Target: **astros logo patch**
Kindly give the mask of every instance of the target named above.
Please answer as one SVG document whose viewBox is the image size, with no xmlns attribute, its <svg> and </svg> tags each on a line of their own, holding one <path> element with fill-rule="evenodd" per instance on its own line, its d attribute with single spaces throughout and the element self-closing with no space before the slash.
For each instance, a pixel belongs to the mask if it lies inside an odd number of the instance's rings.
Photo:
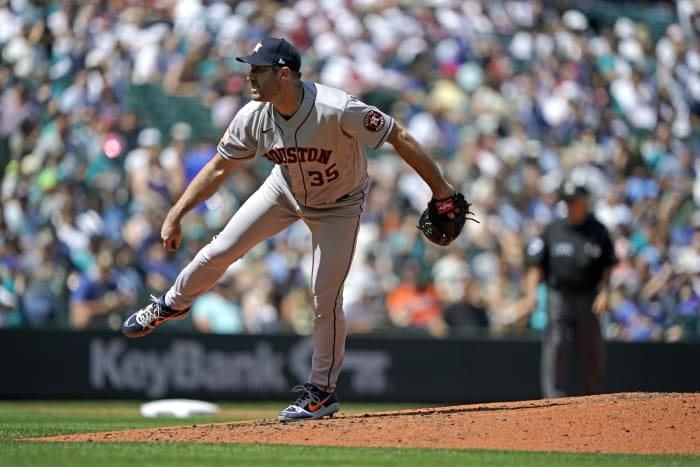
<svg viewBox="0 0 700 467">
<path fill-rule="evenodd" d="M 385 119 L 383 115 L 379 112 L 375 110 L 369 110 L 366 114 L 363 121 L 364 125 L 366 129 L 373 132 L 377 132 L 383 129 L 385 125 Z"/>
</svg>

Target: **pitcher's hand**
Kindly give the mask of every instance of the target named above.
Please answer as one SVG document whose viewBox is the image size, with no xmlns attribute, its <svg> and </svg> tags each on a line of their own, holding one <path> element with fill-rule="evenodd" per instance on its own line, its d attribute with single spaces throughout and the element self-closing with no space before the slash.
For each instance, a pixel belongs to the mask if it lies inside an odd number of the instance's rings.
<svg viewBox="0 0 700 467">
<path fill-rule="evenodd" d="M 161 238 L 166 251 L 172 252 L 177 250 L 179 248 L 182 238 L 182 229 L 180 221 L 173 221 L 166 218 L 161 229 Z"/>
</svg>

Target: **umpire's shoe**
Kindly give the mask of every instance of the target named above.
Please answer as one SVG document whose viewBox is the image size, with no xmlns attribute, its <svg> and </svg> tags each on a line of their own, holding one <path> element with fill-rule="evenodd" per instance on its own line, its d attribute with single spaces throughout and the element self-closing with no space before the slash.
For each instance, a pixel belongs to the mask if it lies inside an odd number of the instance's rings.
<svg viewBox="0 0 700 467">
<path fill-rule="evenodd" d="M 124 335 L 131 338 L 136 338 L 141 337 L 151 332 L 155 327 L 164 322 L 171 319 L 182 320 L 188 316 L 190 308 L 183 310 L 173 310 L 164 305 L 163 296 L 157 297 L 151 295 L 151 303 L 129 316 L 121 325 L 121 330 Z"/>
<path fill-rule="evenodd" d="M 321 390 L 311 383 L 292 387 L 292 392 L 301 392 L 301 394 L 294 403 L 279 413 L 278 420 L 283 421 L 293 421 L 300 420 L 319 419 L 326 416 L 332 417 L 334 413 L 339 410 L 339 404 L 335 392 L 328 393 Z"/>
</svg>

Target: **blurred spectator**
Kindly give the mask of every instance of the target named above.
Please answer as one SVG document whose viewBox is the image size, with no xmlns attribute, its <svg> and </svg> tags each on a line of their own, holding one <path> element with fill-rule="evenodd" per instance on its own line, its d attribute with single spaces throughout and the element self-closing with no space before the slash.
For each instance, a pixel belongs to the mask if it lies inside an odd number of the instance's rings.
<svg viewBox="0 0 700 467">
<path fill-rule="evenodd" d="M 453 249 L 451 253 L 439 259 L 433 267 L 432 273 L 435 283 L 436 293 L 441 305 L 443 320 L 453 335 L 462 335 L 481 332 L 489 328 L 489 319 L 486 306 L 481 296 L 481 289 L 473 277 L 464 258 L 460 256 L 461 250 Z"/>
<path fill-rule="evenodd" d="M 392 323 L 396 326 L 410 329 L 423 330 L 435 336 L 441 336 L 445 334 L 446 330 L 441 314 L 441 308 L 434 283 L 421 274 L 420 266 L 417 262 L 408 260 L 401 267 L 399 284 L 387 294 L 386 304 L 388 315 Z"/>
<path fill-rule="evenodd" d="M 304 77 L 351 90 L 364 101 L 385 108 L 409 126 L 440 163 L 451 182 L 465 192 L 482 222 L 456 241 L 470 270 L 470 286 L 486 309 L 490 330 L 502 332 L 542 328 L 542 321 L 515 320 L 505 304 L 519 287 L 525 269 L 511 252 L 535 237 L 557 216 L 556 188 L 566 176 L 590 186 L 593 211 L 611 232 L 622 261 L 614 272 L 616 304 L 633 304 L 607 316 L 605 335 L 612 339 L 672 340 L 698 338 L 691 305 L 698 292 L 697 239 L 700 187 L 700 53 L 697 48 L 700 17 L 697 2 L 540 2 L 536 1 L 410 2 L 206 2 L 171 0 L 141 4 L 119 0 L 107 2 L 6 2 L 0 9 L 0 281 L 6 310 L 2 325 L 23 325 L 23 303 L 41 303 L 36 288 L 49 273 L 23 269 L 17 259 L 30 253 L 47 227 L 54 230 L 55 243 L 47 261 L 70 277 L 92 264 L 96 237 L 127 245 L 137 256 L 137 274 L 149 273 L 137 293 L 142 297 L 181 258 L 191 256 L 253 191 L 270 169 L 264 160 L 241 168 L 213 198 L 195 211 L 200 218 L 185 226 L 185 244 L 180 257 L 160 258 L 147 247 L 159 234 L 161 201 L 175 198 L 215 151 L 216 140 L 247 97 L 244 65 L 234 60 L 265 34 L 289 37 L 304 53 Z M 414 226 L 428 194 L 389 148 L 369 152 L 374 183 L 360 232 L 368 231 L 370 260 L 354 264 L 347 281 L 347 309 L 356 309 L 358 331 L 393 326 L 386 316 L 372 316 L 394 288 L 405 257 L 416 259 L 424 276 L 449 252 L 425 245 Z M 304 274 L 297 268 L 309 247 L 294 234 L 281 235 L 279 244 L 261 246 L 259 255 L 269 268 L 256 268 L 257 279 L 249 281 L 251 297 L 265 297 L 268 319 L 250 325 L 245 332 L 288 326 L 277 308 L 293 288 L 280 277 L 289 272 L 295 284 Z M 634 331 L 628 310 L 638 310 L 654 332 Z M 53 302 L 67 315 L 68 299 L 51 285 Z M 363 274 L 380 279 L 375 290 L 361 286 Z M 303 310 L 303 300 L 291 294 L 288 302 Z M 266 282 L 268 273 L 276 277 L 270 291 Z M 667 283 L 654 286 L 670 270 Z"/>
<path fill-rule="evenodd" d="M 72 326 L 77 329 L 115 329 L 119 327 L 123 310 L 133 304 L 126 295 L 120 291 L 117 284 L 112 277 L 113 263 L 111 252 L 105 250 L 98 252 L 95 264 L 79 276 L 77 286 L 70 296 L 70 317 Z"/>
<path fill-rule="evenodd" d="M 136 254 L 131 247 L 125 244 L 120 244 L 114 253 L 114 264 L 111 273 L 116 284 L 117 288 L 124 298 L 125 302 L 130 304 L 138 302 L 146 298 L 144 289 L 145 275 L 141 265 Z"/>
<path fill-rule="evenodd" d="M 173 178 L 170 169 L 165 167 L 161 159 L 162 143 L 162 134 L 157 128 L 145 128 L 139 134 L 138 141 L 139 147 L 131 151 L 126 155 L 125 168 L 132 198 L 132 208 L 137 210 L 156 209 L 165 209 L 182 192 L 182 172 Z"/>
<path fill-rule="evenodd" d="M 262 334 L 280 332 L 294 332 L 304 335 L 311 333 L 311 318 L 313 314 L 307 299 L 307 306 L 303 306 L 304 300 L 299 290 L 293 288 L 287 295 L 289 307 L 274 308 L 270 285 L 267 281 L 263 280 L 263 284 L 247 288 L 242 292 L 241 305 L 245 329 L 249 334 Z M 239 291 L 241 287 L 239 283 Z"/>
<path fill-rule="evenodd" d="M 204 139 L 199 139 L 193 148 L 186 152 L 184 156 L 184 165 L 185 185 L 189 184 L 195 176 L 205 165 L 216 151 L 216 146 L 211 142 Z M 208 209 L 206 203 L 203 203 L 193 211 L 193 214 L 197 215 L 202 215 L 206 213 Z M 215 199 L 217 195 L 213 198 Z"/>
<path fill-rule="evenodd" d="M 145 241 L 142 253 L 141 262 L 145 275 L 145 287 L 149 290 L 154 291 L 162 289 L 165 285 L 173 281 L 176 276 L 177 265 L 172 256 L 164 250 L 161 242 L 156 240 Z"/>
<path fill-rule="evenodd" d="M 244 330 L 243 320 L 241 314 L 241 309 L 235 298 L 231 293 L 231 288 L 221 281 L 213 287 L 213 289 L 197 298 L 194 302 L 192 306 L 191 314 L 195 329 L 198 331 L 206 333 L 241 334 Z"/>
<path fill-rule="evenodd" d="M 0 106 L 3 110 L 0 114 L 0 175 L 4 172 L 7 165 L 11 159 L 26 153 L 22 150 L 28 148 L 24 141 L 34 129 L 34 122 L 37 118 L 39 112 L 35 104 L 31 99 L 31 91 L 23 81 L 14 81 L 0 94 Z"/>
<path fill-rule="evenodd" d="M 55 240 L 50 230 L 42 230 L 37 239 L 38 243 L 23 256 L 22 261 L 23 279 L 21 283 L 21 307 L 24 323 L 30 327 L 35 328 L 59 326 L 65 325 L 67 320 L 64 303 L 66 295 L 67 263 L 51 250 Z"/>
<path fill-rule="evenodd" d="M 397 276 L 392 269 L 391 257 L 379 257 L 370 247 L 377 241 L 377 237 L 368 233 L 372 229 L 366 229 L 361 232 L 356 249 L 356 253 L 344 291 L 344 308 L 347 326 L 349 334 L 371 332 L 387 326 L 388 318 L 385 306 L 385 298 L 387 291 L 393 290 L 397 283 Z"/>
<path fill-rule="evenodd" d="M 164 148 L 159 157 L 160 165 L 167 171 L 168 177 L 168 184 L 171 195 L 175 200 L 184 191 L 185 185 L 185 176 L 184 163 L 185 155 L 188 151 L 190 146 L 190 140 L 192 133 L 192 129 L 190 125 L 184 122 L 177 122 L 171 127 L 169 132 L 170 138 L 169 144 Z"/>
<path fill-rule="evenodd" d="M 313 330 L 313 306 L 308 288 L 298 286 L 294 286 L 282 297 L 278 305 L 279 314 L 279 318 L 274 327 L 270 326 L 271 322 L 265 324 L 265 328 L 268 332 L 272 331 L 279 332 L 289 332 L 302 335 L 311 335 Z M 248 294 L 249 304 L 255 304 L 255 299 L 252 294 Z M 267 303 L 263 306 L 263 310 L 271 304 Z"/>
</svg>

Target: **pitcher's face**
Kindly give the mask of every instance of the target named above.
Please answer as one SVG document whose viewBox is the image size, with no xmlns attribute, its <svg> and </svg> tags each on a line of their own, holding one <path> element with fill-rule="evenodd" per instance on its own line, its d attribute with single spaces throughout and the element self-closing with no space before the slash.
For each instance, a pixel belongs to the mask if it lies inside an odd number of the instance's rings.
<svg viewBox="0 0 700 467">
<path fill-rule="evenodd" d="M 251 65 L 247 78 L 251 87 L 251 98 L 256 101 L 269 102 L 276 98 L 281 91 L 281 80 L 280 73 L 281 68 L 277 66 L 271 66 Z"/>
</svg>

